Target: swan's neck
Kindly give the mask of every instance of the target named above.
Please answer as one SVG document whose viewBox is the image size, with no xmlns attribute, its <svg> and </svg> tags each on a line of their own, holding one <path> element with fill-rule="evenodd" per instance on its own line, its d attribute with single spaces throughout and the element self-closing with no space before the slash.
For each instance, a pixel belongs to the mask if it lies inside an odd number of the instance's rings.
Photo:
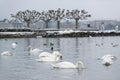
<svg viewBox="0 0 120 80">
<path fill-rule="evenodd" d="M 29 47 L 28 49 L 31 53 L 33 49 L 32 48 L 32 47 Z"/>
<path fill-rule="evenodd" d="M 83 67 L 84 69 L 84 65 L 82 61 L 78 61 L 76 64 L 76 67 L 79 68 L 81 64 L 82 69 Z"/>
<path fill-rule="evenodd" d="M 55 56 L 55 60 L 57 61 L 61 58 L 59 56 Z"/>
<path fill-rule="evenodd" d="M 55 57 L 55 60 L 58 61 L 60 59 L 57 57 Z"/>
<path fill-rule="evenodd" d="M 33 47 L 29 47 L 28 50 L 29 51 L 29 55 L 31 55 L 33 49 L 31 48 Z"/>
</svg>

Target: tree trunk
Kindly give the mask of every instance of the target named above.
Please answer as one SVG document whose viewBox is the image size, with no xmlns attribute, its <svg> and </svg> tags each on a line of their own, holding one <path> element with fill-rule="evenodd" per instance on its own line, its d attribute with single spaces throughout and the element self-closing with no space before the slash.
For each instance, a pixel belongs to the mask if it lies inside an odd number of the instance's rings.
<svg viewBox="0 0 120 80">
<path fill-rule="evenodd" d="M 44 27 L 48 28 L 48 21 L 45 21 L 45 25 L 47 26 Z"/>
<path fill-rule="evenodd" d="M 76 26 L 75 28 L 77 31 L 78 27 L 78 19 L 75 19 Z"/>
<path fill-rule="evenodd" d="M 27 28 L 31 27 L 30 26 L 30 22 L 28 21 L 25 23 L 27 24 Z"/>
<path fill-rule="evenodd" d="M 57 21 L 57 28 L 60 29 L 60 21 Z"/>
</svg>

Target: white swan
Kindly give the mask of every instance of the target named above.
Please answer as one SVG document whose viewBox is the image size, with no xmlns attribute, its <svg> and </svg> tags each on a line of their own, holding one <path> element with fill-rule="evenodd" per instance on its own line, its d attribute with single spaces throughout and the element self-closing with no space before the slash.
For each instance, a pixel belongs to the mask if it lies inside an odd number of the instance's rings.
<svg viewBox="0 0 120 80">
<path fill-rule="evenodd" d="M 109 66 L 113 64 L 113 60 L 109 58 L 105 58 L 107 59 L 102 60 L 102 64 L 106 66 Z"/>
<path fill-rule="evenodd" d="M 13 42 L 15 43 L 12 43 L 12 49 L 15 49 L 16 48 L 18 43 L 17 42 Z"/>
<path fill-rule="evenodd" d="M 61 56 L 57 55 L 57 56 L 50 55 L 52 56 L 42 57 L 38 59 L 35 59 L 39 62 L 55 62 L 61 59 Z"/>
<path fill-rule="evenodd" d="M 32 49 L 32 47 L 29 47 L 30 56 L 31 55 L 38 55 L 44 50 L 42 50 L 38 48 Z"/>
<path fill-rule="evenodd" d="M 82 61 L 75 62 L 77 63 L 75 64 L 74 64 L 70 62 L 64 61 L 65 62 L 61 62 L 53 64 L 51 65 L 55 68 L 64 69 L 76 69 L 80 68 L 80 64 L 81 64 L 81 68 L 84 68 L 84 65 Z"/>
<path fill-rule="evenodd" d="M 101 59 L 102 59 L 102 64 L 106 66 L 109 66 L 113 64 L 113 63 L 117 58 L 117 57 L 113 55 L 107 54 L 108 55 L 104 55 Z"/>
<path fill-rule="evenodd" d="M 58 51 L 53 51 L 53 53 L 46 52 L 42 52 L 39 56 L 39 58 L 43 57 L 56 56 L 61 56 L 62 58 L 62 54 Z"/>
<path fill-rule="evenodd" d="M 0 54 L 3 56 L 12 56 L 13 55 L 12 52 L 8 51 L 5 51 Z"/>
</svg>

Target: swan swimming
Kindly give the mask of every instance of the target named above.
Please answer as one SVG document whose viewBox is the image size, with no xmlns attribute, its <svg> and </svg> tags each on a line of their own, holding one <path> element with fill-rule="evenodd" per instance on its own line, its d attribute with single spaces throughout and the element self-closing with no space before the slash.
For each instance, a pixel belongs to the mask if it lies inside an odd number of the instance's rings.
<svg viewBox="0 0 120 80">
<path fill-rule="evenodd" d="M 102 59 L 102 64 L 106 66 L 109 66 L 113 64 L 113 62 L 118 58 L 115 56 L 110 54 L 106 54 L 108 55 L 104 55 L 101 59 Z"/>
<path fill-rule="evenodd" d="M 12 49 L 15 49 L 16 48 L 18 43 L 17 42 L 13 42 L 15 43 L 12 43 Z"/>
<path fill-rule="evenodd" d="M 5 51 L 1 53 L 1 55 L 6 56 L 12 56 L 13 55 L 12 52 L 8 51 Z"/>
<path fill-rule="evenodd" d="M 57 56 L 50 55 L 52 56 L 42 57 L 38 59 L 35 59 L 39 62 L 55 62 L 60 60 L 61 58 L 62 60 L 61 56 L 57 55 Z"/>
<path fill-rule="evenodd" d="M 53 53 L 46 52 L 42 52 L 39 56 L 39 58 L 43 57 L 56 56 L 61 56 L 62 58 L 62 54 L 58 51 L 53 51 Z"/>
<path fill-rule="evenodd" d="M 81 64 L 81 68 L 84 68 L 84 65 L 82 61 L 79 61 L 75 63 L 77 64 L 70 63 L 72 62 L 64 61 L 62 62 L 61 62 L 53 64 L 51 65 L 55 68 L 62 69 L 79 69 L 80 68 L 80 64 Z"/>
</svg>

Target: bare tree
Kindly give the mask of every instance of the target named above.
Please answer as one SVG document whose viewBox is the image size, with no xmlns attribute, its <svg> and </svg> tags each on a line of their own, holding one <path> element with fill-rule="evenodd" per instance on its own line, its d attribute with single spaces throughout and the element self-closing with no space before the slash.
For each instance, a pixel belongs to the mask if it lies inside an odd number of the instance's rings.
<svg viewBox="0 0 120 80">
<path fill-rule="evenodd" d="M 57 10 L 53 10 L 52 13 L 54 15 L 53 18 L 56 22 L 57 20 L 57 28 L 60 29 L 60 22 L 65 16 L 64 11 L 65 13 L 65 9 L 62 9 L 58 8 Z"/>
<path fill-rule="evenodd" d="M 89 15 L 87 11 L 83 10 L 80 11 L 76 9 L 71 11 L 67 10 L 66 15 L 67 18 L 71 19 L 75 19 L 75 25 L 76 25 L 75 29 L 78 29 L 78 21 L 81 20 L 88 19 L 86 18 L 91 17 L 90 13 Z"/>
<path fill-rule="evenodd" d="M 40 19 L 45 22 L 46 26 L 47 29 L 48 27 L 49 22 L 52 20 L 52 19 L 54 15 L 53 14 L 53 10 L 48 10 L 47 12 L 43 11 L 42 13 L 41 11 Z"/>
<path fill-rule="evenodd" d="M 31 10 L 27 10 L 25 11 L 20 11 L 15 14 L 16 15 L 11 14 L 11 18 L 12 17 L 22 22 L 25 22 L 28 28 L 29 26 L 30 28 L 30 23 L 34 23 L 39 21 L 40 19 L 40 17 L 38 16 L 42 15 L 38 12 L 34 10 L 30 11 Z"/>
</svg>

